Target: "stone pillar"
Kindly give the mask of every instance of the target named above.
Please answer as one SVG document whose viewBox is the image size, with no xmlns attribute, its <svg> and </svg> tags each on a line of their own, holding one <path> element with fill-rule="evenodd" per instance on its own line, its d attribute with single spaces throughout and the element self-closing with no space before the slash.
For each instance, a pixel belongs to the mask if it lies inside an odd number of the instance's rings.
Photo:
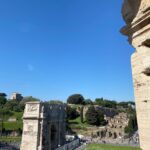
<svg viewBox="0 0 150 150">
<path fill-rule="evenodd" d="M 62 105 L 53 105 L 45 103 L 39 102 L 30 102 L 26 104 L 26 105 L 23 117 L 23 132 L 21 146 L 21 150 L 53 150 L 57 148 L 59 144 L 63 145 L 65 143 L 64 138 L 65 140 L 65 126 L 62 126 L 62 125 L 65 121 L 65 107 Z"/>
<path fill-rule="evenodd" d="M 39 133 L 40 131 L 39 138 L 39 143 L 38 150 L 43 150 L 47 145 L 48 144 L 44 144 L 46 143 L 45 138 L 45 129 L 43 128 L 46 128 L 45 123 L 46 123 L 45 119 L 46 119 L 44 110 L 44 106 L 41 106 L 41 110 L 39 122 Z"/>
<path fill-rule="evenodd" d="M 140 142 L 141 148 L 144 150 L 150 150 L 150 97 L 150 0 L 124 0 L 124 3 L 122 11 L 123 17 L 126 23 L 126 26 L 122 28 L 121 32 L 125 35 L 127 35 L 130 43 L 136 50 L 131 59 L 132 65 L 132 69 L 134 88 L 136 107 L 138 123 L 139 128 Z"/>
<path fill-rule="evenodd" d="M 62 140 L 60 138 L 61 134 L 61 130 L 60 121 L 58 121 L 58 147 L 62 146 L 61 145 L 60 141 Z"/>
<path fill-rule="evenodd" d="M 38 147 L 40 143 L 39 136 L 40 138 L 40 120 L 39 122 L 40 115 L 41 103 L 39 102 L 29 102 L 31 103 L 27 103 L 25 109 L 23 119 L 23 133 L 22 137 L 21 150 L 38 150 Z"/>
</svg>

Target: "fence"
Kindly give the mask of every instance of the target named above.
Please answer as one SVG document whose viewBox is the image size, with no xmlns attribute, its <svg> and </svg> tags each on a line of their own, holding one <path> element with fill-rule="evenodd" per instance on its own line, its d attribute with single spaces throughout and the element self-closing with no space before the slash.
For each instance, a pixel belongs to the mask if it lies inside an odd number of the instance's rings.
<svg viewBox="0 0 150 150">
<path fill-rule="evenodd" d="M 73 150 L 77 148 L 77 146 L 78 148 L 80 144 L 80 140 L 78 139 L 75 140 L 60 147 L 55 150 Z"/>
</svg>

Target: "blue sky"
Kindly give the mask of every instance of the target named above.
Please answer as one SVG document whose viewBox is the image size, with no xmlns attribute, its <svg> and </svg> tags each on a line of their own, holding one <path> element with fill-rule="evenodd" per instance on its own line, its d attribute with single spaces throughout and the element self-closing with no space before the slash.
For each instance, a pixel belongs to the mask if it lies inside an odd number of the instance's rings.
<svg viewBox="0 0 150 150">
<path fill-rule="evenodd" d="M 24 97 L 30 95 L 45 100 L 56 99 L 65 100 L 70 95 L 74 93 L 79 93 L 83 94 L 85 98 L 95 99 L 97 97 L 101 97 L 118 100 L 133 100 L 133 94 L 130 57 L 134 50 L 127 42 L 127 38 L 121 35 L 119 31 L 124 24 L 121 15 L 121 10 L 122 0 L 107 0 L 103 1 L 97 0 L 17 0 L 0 0 L 0 55 L 1 53 L 0 66 L 1 70 L 0 77 L 0 91 L 5 92 L 9 95 L 15 91 L 22 93 Z"/>
</svg>

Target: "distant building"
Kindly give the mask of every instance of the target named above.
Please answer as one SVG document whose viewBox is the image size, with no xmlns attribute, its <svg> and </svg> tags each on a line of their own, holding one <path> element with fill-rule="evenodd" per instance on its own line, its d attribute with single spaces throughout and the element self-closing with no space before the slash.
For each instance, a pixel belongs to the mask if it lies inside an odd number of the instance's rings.
<svg viewBox="0 0 150 150">
<path fill-rule="evenodd" d="M 23 98 L 23 96 L 19 93 L 14 92 L 14 94 L 13 92 L 10 98 L 12 100 L 16 100 L 21 101 Z"/>
</svg>

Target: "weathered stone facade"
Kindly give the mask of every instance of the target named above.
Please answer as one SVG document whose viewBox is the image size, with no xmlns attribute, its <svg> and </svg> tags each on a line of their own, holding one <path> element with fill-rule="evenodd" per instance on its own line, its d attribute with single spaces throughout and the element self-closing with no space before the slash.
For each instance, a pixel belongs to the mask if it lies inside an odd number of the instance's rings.
<svg viewBox="0 0 150 150">
<path fill-rule="evenodd" d="M 122 28 L 121 32 L 129 37 L 129 41 L 136 50 L 134 54 L 132 56 L 132 70 L 133 76 L 134 86 L 136 105 L 137 114 L 139 130 L 141 148 L 144 150 L 150 150 L 150 97 L 150 0 L 124 0 L 124 3 L 122 11 L 123 17 L 126 23 L 126 27 Z"/>
<path fill-rule="evenodd" d="M 101 129 L 98 134 L 100 135 L 98 136 L 102 139 L 104 138 L 107 139 L 111 139 L 124 138 L 125 134 L 124 130 L 126 126 L 127 126 L 129 121 L 129 117 L 128 117 L 127 113 L 119 113 L 119 114 L 113 117 L 106 117 L 106 119 L 108 123 L 108 125 Z"/>
<path fill-rule="evenodd" d="M 96 110 L 101 110 L 106 117 L 115 117 L 113 116 L 117 115 L 117 110 L 113 108 L 110 108 L 104 107 L 97 105 L 92 105 L 94 106 Z M 85 118 L 87 112 L 90 106 L 91 108 L 91 105 L 89 105 L 81 106 L 83 105 L 77 105 L 69 104 L 69 106 L 73 108 L 76 107 L 77 112 L 80 114 L 81 107 L 83 107 L 83 117 Z"/>
<path fill-rule="evenodd" d="M 38 102 L 30 102 L 26 104 L 26 105 L 23 118 L 23 133 L 22 137 L 21 150 L 53 150 L 57 148 L 65 143 L 65 117 L 66 119 L 65 107 L 62 105 L 55 105 Z"/>
</svg>

